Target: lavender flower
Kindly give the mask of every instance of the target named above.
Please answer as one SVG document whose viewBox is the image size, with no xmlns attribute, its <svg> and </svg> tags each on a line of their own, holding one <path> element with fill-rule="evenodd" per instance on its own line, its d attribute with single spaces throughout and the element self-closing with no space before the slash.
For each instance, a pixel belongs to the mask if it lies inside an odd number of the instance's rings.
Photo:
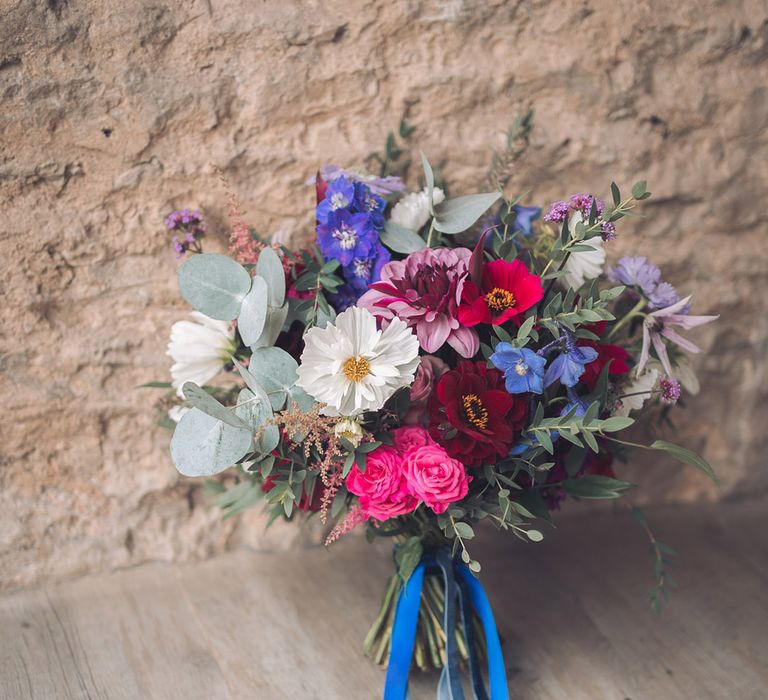
<svg viewBox="0 0 768 700">
<path fill-rule="evenodd" d="M 564 201 L 557 201 L 552 204 L 548 213 L 544 217 L 544 221 L 551 222 L 562 223 L 566 218 L 570 212 L 570 207 L 568 203 Z"/>
<path fill-rule="evenodd" d="M 667 339 L 685 350 L 694 353 L 702 352 L 700 348 L 690 341 L 682 337 L 674 329 L 674 325 L 687 330 L 715 320 L 719 316 L 692 316 L 682 313 L 692 297 L 688 296 L 670 306 L 650 313 L 646 316 L 643 326 L 643 344 L 636 372 L 640 374 L 650 358 L 650 346 L 653 345 L 657 355 L 668 377 L 673 378 L 672 368 L 663 338 Z"/>
<path fill-rule="evenodd" d="M 165 218 L 164 223 L 169 232 L 175 233 L 172 239 L 172 245 L 177 258 L 181 258 L 189 250 L 199 253 L 202 249 L 199 242 L 205 234 L 207 227 L 200 210 L 183 209 L 174 211 Z"/>
</svg>

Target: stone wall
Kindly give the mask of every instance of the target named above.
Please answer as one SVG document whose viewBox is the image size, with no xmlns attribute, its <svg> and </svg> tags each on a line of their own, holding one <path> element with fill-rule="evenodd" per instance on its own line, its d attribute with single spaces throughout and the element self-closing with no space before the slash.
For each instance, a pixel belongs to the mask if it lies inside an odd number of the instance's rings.
<svg viewBox="0 0 768 700">
<path fill-rule="evenodd" d="M 166 379 L 169 362 L 164 354 L 169 326 L 187 312 L 177 292 L 163 216 L 175 207 L 200 206 L 212 225 L 209 249 L 226 247 L 225 194 L 214 171 L 224 171 L 254 226 L 266 233 L 282 230 L 299 238 L 311 235 L 313 198 L 304 181 L 325 161 L 357 163 L 382 143 L 405 109 L 416 128 L 411 155 L 423 149 L 446 171 L 452 191 L 474 191 L 521 104 L 536 108 L 530 149 L 517 166 L 509 188 L 542 203 L 578 190 L 606 191 L 610 178 L 626 185 L 644 176 L 655 195 L 648 205 L 649 221 L 625 224 L 611 255 L 635 251 L 650 255 L 681 290 L 694 294 L 698 312 L 721 312 L 721 320 L 694 335 L 709 352 L 696 362 L 705 389 L 675 419 L 676 427 L 653 430 L 702 450 L 720 473 L 720 488 L 662 459 L 633 469 L 650 501 L 757 497 L 768 491 L 766 373 L 767 338 L 765 197 L 768 178 L 768 10 L 764 2 L 543 0 L 504 3 L 484 0 L 280 1 L 0 0 L 1 187 L 2 440 L 0 444 L 0 586 L 10 587 L 153 559 L 204 557 L 243 541 L 265 547 L 286 546 L 301 534 L 280 526 L 265 536 L 258 515 L 224 523 L 205 503 L 199 484 L 176 476 L 168 456 L 169 433 L 156 426 L 155 393 L 135 388 L 149 379 Z"/>
</svg>

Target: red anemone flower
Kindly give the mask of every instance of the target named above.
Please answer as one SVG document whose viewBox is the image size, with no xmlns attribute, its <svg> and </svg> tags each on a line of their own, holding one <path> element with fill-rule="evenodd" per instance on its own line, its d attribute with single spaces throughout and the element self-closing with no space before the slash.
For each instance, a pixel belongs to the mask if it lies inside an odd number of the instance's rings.
<svg viewBox="0 0 768 700">
<path fill-rule="evenodd" d="M 590 340 L 579 340 L 577 345 L 581 347 L 589 347 L 595 349 L 598 354 L 597 358 L 584 366 L 584 371 L 578 382 L 585 385 L 589 391 L 594 390 L 603 368 L 610 362 L 608 375 L 627 375 L 630 370 L 629 360 L 630 356 L 626 349 L 618 345 L 608 344 Z M 603 334 L 606 324 L 605 320 L 584 327 L 599 336 Z"/>
<path fill-rule="evenodd" d="M 527 420 L 528 404 L 527 394 L 510 395 L 504 388 L 504 376 L 499 370 L 487 367 L 486 362 L 460 362 L 456 369 L 445 373 L 438 383 L 430 404 L 430 434 L 450 455 L 467 466 L 480 466 L 506 456 Z"/>
<path fill-rule="evenodd" d="M 466 326 L 473 326 L 481 323 L 499 325 L 529 309 L 543 298 L 543 290 L 540 277 L 529 272 L 524 263 L 519 260 L 509 262 L 499 259 L 483 265 L 480 286 L 470 281 L 465 282 L 462 297 L 462 303 L 458 311 L 459 321 Z"/>
</svg>

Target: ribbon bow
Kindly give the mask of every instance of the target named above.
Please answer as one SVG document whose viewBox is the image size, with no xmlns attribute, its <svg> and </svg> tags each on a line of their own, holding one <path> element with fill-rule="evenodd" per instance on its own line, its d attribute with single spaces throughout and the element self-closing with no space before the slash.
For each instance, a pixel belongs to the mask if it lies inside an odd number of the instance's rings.
<svg viewBox="0 0 768 700">
<path fill-rule="evenodd" d="M 409 700 L 408 679 L 414 647 L 423 582 L 426 570 L 438 568 L 442 574 L 445 588 L 445 601 L 443 625 L 446 638 L 446 663 L 441 674 L 437 691 L 437 700 L 465 700 L 459 672 L 458 652 L 456 642 L 456 599 L 458 598 L 469 651 L 469 669 L 474 700 L 509 700 L 504 662 L 497 630 L 489 601 L 481 584 L 472 574 L 466 565 L 459 561 L 454 561 L 446 550 L 440 549 L 424 555 L 399 595 L 393 627 L 383 700 Z M 480 618 L 486 638 L 490 695 L 486 690 L 472 638 L 472 612 L 474 608 Z"/>
</svg>

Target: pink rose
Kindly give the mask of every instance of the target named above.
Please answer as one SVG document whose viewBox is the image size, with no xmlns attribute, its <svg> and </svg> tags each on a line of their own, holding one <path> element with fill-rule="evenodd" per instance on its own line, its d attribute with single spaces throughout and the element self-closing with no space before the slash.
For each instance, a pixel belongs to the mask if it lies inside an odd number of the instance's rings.
<svg viewBox="0 0 768 700">
<path fill-rule="evenodd" d="M 443 448 L 436 444 L 427 445 L 410 449 L 403 458 L 402 467 L 405 473 L 410 491 L 415 497 L 422 501 L 436 513 L 444 513 L 450 503 L 461 500 L 467 495 L 470 478 L 467 474 L 464 465 L 456 459 L 451 458 Z"/>
<path fill-rule="evenodd" d="M 368 455 L 364 474 L 355 463 L 346 479 L 347 490 L 359 497 L 360 506 L 366 514 L 383 521 L 395 516 L 411 512 L 417 507 L 418 501 L 410 494 L 402 467 L 402 457 L 395 448 L 383 444 Z"/>
<path fill-rule="evenodd" d="M 416 371 L 415 378 L 410 390 L 410 400 L 411 404 L 408 412 L 404 418 L 405 423 L 411 425 L 419 424 L 425 413 L 426 406 L 440 377 L 450 369 L 441 359 L 430 355 L 420 357 L 420 364 Z"/>
<path fill-rule="evenodd" d="M 410 449 L 424 446 L 435 443 L 427 430 L 423 428 L 414 426 L 407 426 L 398 428 L 392 432 L 395 447 L 402 456 Z"/>
</svg>

